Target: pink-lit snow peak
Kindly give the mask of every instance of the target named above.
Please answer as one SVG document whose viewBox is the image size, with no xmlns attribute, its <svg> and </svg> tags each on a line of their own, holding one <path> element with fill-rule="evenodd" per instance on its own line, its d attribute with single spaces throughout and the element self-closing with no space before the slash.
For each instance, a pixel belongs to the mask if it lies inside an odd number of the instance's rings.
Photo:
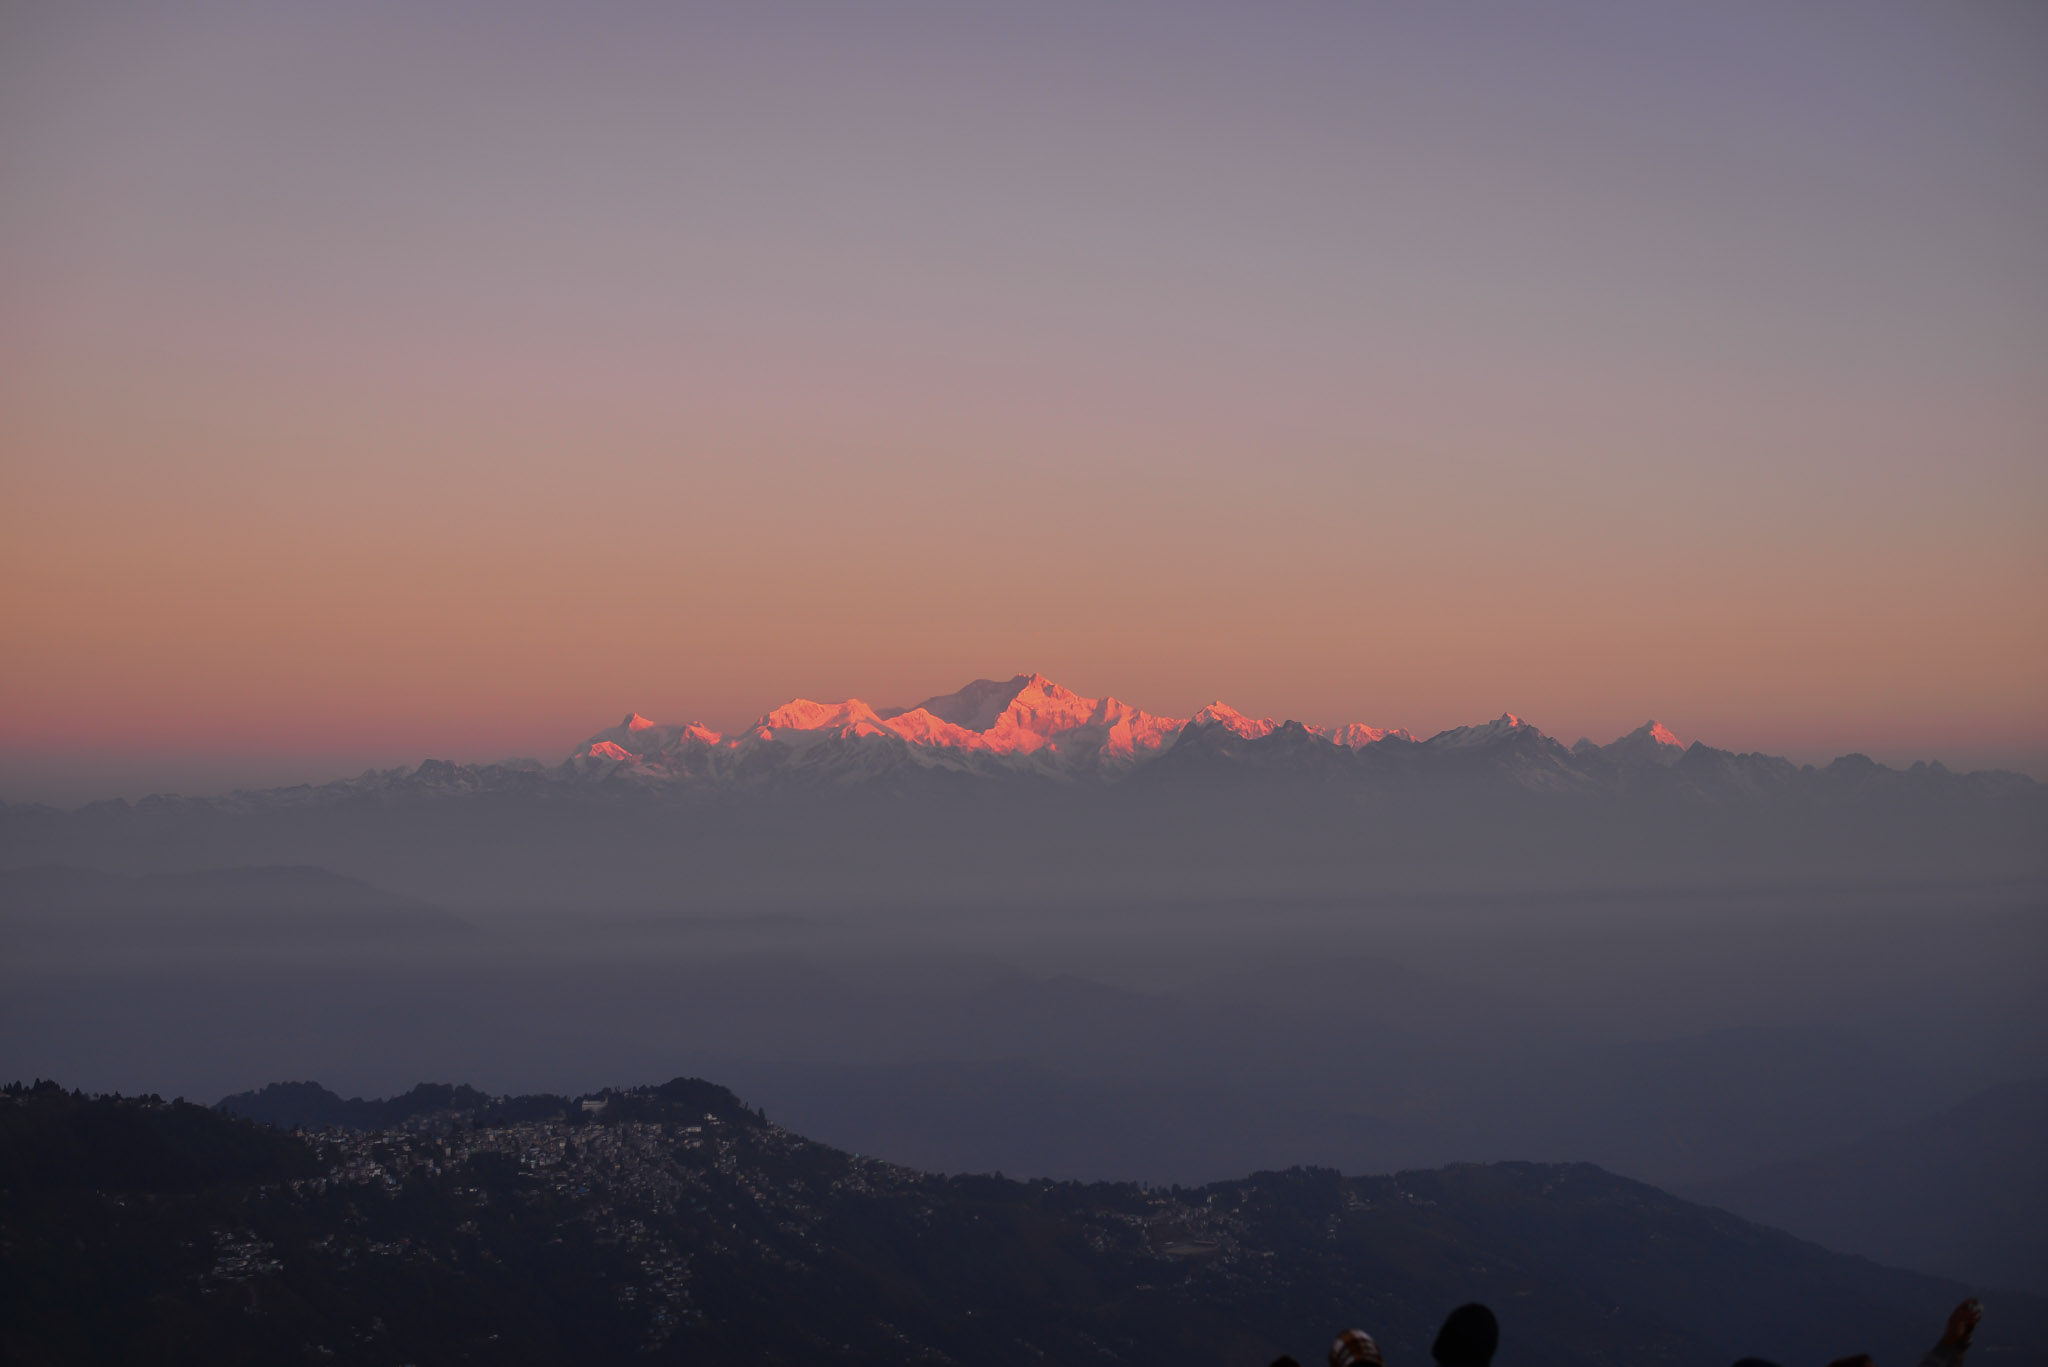
<svg viewBox="0 0 2048 1367">
<path fill-rule="evenodd" d="M 729 739 L 703 725 L 664 726 L 636 713 L 590 738 L 575 757 L 578 764 L 639 762 L 670 770 L 726 761 L 701 759 L 707 749 L 727 755 L 764 743 L 805 748 L 823 739 L 897 741 L 937 761 L 948 754 L 1059 772 L 1076 766 L 1121 769 L 1169 749 L 1188 724 L 1219 725 L 1246 739 L 1263 739 L 1282 725 L 1273 718 L 1252 719 L 1218 700 L 1188 719 L 1152 714 L 1113 697 L 1090 698 L 1033 672 L 1002 680 L 981 679 L 908 707 L 878 709 L 857 698 L 834 702 L 797 698 L 764 715 L 749 730 Z M 1332 729 L 1307 728 L 1332 743 L 1356 748 L 1402 732 L 1356 724 Z"/>
</svg>

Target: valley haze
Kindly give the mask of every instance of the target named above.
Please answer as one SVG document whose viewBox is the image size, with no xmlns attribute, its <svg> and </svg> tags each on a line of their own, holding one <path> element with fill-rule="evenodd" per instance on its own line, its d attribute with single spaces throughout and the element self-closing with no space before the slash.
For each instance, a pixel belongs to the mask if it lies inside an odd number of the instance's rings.
<svg viewBox="0 0 2048 1367">
<path fill-rule="evenodd" d="M 1367 1173 L 1461 1161 L 1585 1161 L 1686 1191 L 1764 1190 L 1744 1174 L 1805 1162 L 2048 1073 L 2045 790 L 2024 775 L 1887 768 L 1855 755 L 1818 767 L 1680 741 L 1652 722 L 1612 742 L 1565 744 L 1512 715 L 1419 739 L 1393 727 L 1319 728 L 1212 707 L 1175 719 L 1021 674 L 892 709 L 795 699 L 736 734 L 627 716 L 557 763 L 423 764 L 320 785 L 199 798 L 0 808 L 0 913 L 10 947 L 0 1071 L 209 1098 L 296 1078 L 378 1096 L 436 1077 L 516 1093 L 691 1072 L 729 1084 L 805 1132 L 846 1148 L 936 1170 L 1202 1183 L 1305 1162 Z M 2039 1284 L 2040 1252 L 1993 1219 L 1930 1243 L 1918 1270 Z M 1992 1133 L 1965 1134 L 1916 1180 L 1935 1209 L 1947 1174 L 2031 1143 L 2029 1111 Z M 1848 1218 L 1806 1211 L 1808 1226 L 1876 1239 Z M 1894 1233 L 1871 1248 L 1894 1258 L 1914 1241 Z"/>
<path fill-rule="evenodd" d="M 1974 1367 L 2048 1357 L 2048 4 L 1551 2 L 1539 7 L 1086 3 L 371 6 L 89 2 L 0 7 L 0 1353 L 10 1365 L 627 1361 L 1264 1364 L 1357 1325 L 1412 1367 L 1453 1304 L 1492 1304 L 1506 1364 L 1635 1367 L 1914 1358 L 1966 1292 L 1989 1306 Z"/>
</svg>

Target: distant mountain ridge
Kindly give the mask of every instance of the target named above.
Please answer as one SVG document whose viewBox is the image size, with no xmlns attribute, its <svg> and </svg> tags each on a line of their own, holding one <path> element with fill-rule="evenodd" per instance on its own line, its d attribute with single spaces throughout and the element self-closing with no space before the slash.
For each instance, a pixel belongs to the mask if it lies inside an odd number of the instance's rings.
<svg viewBox="0 0 2048 1367">
<path fill-rule="evenodd" d="M 317 864 L 450 907 L 574 902 L 645 905 L 986 896 L 1337 895 L 1387 888 L 1833 879 L 2048 878 L 2048 788 L 2018 773 L 1958 773 L 1926 762 L 1898 771 L 1853 754 L 1823 767 L 1679 742 L 1654 721 L 1609 744 L 1564 745 L 1513 713 L 1425 738 L 1365 723 L 1330 729 L 1208 706 L 1186 719 L 1153 715 L 1114 698 L 1088 698 L 1035 674 L 974 682 L 906 708 L 794 699 L 735 735 L 633 715 L 595 734 L 562 763 L 459 764 L 441 759 L 329 783 L 205 798 L 93 803 L 74 811 L 0 805 L 0 867 L 60 863 L 143 873 L 223 865 Z"/>
<path fill-rule="evenodd" d="M 857 782 L 879 776 L 898 763 L 960 773 L 1033 775 L 1046 778 L 1116 780 L 1172 747 L 1189 727 L 1219 726 L 1247 739 L 1267 735 L 1281 723 L 1247 718 L 1218 701 L 1189 719 L 1153 715 L 1113 697 L 1087 698 L 1036 673 L 1001 681 L 984 679 L 905 708 L 876 708 L 857 698 L 831 704 L 799 698 L 767 713 L 752 727 L 727 737 L 701 724 L 660 726 L 636 714 L 595 734 L 556 771 L 583 777 L 657 785 L 743 784 L 792 766 L 841 782 Z M 1319 734 L 1332 745 L 1355 746 L 1406 733 L 1361 725 Z"/>
<path fill-rule="evenodd" d="M 431 758 L 414 767 L 369 771 L 355 778 L 199 799 L 150 797 L 138 805 L 199 801 L 223 808 L 343 800 L 369 795 L 456 796 L 486 791 L 528 791 L 556 785 L 695 795 L 816 784 L 850 787 L 920 772 L 1096 783 L 1120 782 L 1177 750 L 1195 747 L 1250 772 L 1291 763 L 1325 776 L 1341 773 L 1367 781 L 1492 760 L 1510 780 L 1535 790 L 1619 790 L 1653 769 L 1669 771 L 1690 791 L 1761 790 L 1807 778 L 1888 775 L 1921 783 L 1962 782 L 2004 790 L 2038 788 L 2032 779 L 2002 770 L 1957 774 L 1934 762 L 1895 772 L 1854 753 L 1823 767 L 1683 742 L 1655 720 L 1604 746 L 1585 738 L 1568 748 L 1513 714 L 1418 739 L 1406 730 L 1358 723 L 1328 729 L 1287 719 L 1249 718 L 1218 700 L 1185 719 L 1151 714 L 1113 697 L 1087 698 L 1036 673 L 1001 681 L 982 679 L 909 707 L 877 708 L 857 698 L 832 703 L 796 698 L 729 736 L 700 723 L 663 724 L 635 713 L 594 733 L 558 765 L 526 760 L 470 765 Z"/>
</svg>

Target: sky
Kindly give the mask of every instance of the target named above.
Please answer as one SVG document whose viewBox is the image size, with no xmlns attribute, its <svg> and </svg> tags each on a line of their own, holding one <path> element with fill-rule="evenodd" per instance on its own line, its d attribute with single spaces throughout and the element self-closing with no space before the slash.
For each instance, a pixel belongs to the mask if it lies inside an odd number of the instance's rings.
<svg viewBox="0 0 2048 1367">
<path fill-rule="evenodd" d="M 1327 4 L 70 4 L 0 7 L 0 799 L 59 801 L 330 778 L 420 758 L 556 757 L 628 711 L 732 729 L 794 695 L 895 704 L 1025 670 L 1173 715 L 1222 697 L 1247 713 L 1436 730 L 1513 711 L 1563 739 L 1613 737 L 1654 716 L 1686 739 L 1819 761 L 1844 752 L 2048 773 L 2048 9 L 2030 3 L 1413 6 Z"/>
</svg>

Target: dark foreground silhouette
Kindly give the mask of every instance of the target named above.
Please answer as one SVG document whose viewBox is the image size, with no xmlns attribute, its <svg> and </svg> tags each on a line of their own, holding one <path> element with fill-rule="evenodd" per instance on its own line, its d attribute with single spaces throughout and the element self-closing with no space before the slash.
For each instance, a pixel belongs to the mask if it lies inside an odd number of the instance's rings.
<svg viewBox="0 0 2048 1367">
<path fill-rule="evenodd" d="M 1500 1343 L 1499 1323 L 1491 1310 L 1481 1303 L 1466 1303 L 1450 1313 L 1432 1345 L 1431 1358 L 1437 1367 L 1489 1367 Z M 1962 1367 L 1983 1315 L 1982 1304 L 1973 1297 L 1955 1307 L 1937 1344 L 1920 1360 L 1919 1367 Z M 1375 1339 L 1363 1330 L 1350 1328 L 1339 1335 L 1328 1352 L 1329 1367 L 1388 1367 Z M 1873 1359 L 1866 1353 L 1834 1360 L 1828 1367 L 1876 1367 Z M 1733 1367 L 1779 1367 L 1774 1363 L 1759 1358 L 1743 1358 Z M 1270 1367 L 1301 1367 L 1292 1356 L 1282 1356 Z"/>
<path fill-rule="evenodd" d="M 1469 1309 L 1455 1334 L 1441 1308 L 1475 1296 L 1502 1309 L 1515 1364 L 1723 1364 L 1752 1353 L 1783 1363 L 1821 1363 L 1862 1345 L 1884 1363 L 1911 1361 L 1961 1287 L 1841 1256 L 1584 1165 L 1496 1164 L 1362 1178 L 1303 1168 L 1189 1189 L 933 1176 L 846 1154 L 783 1131 L 714 1084 L 681 1078 L 663 1086 L 570 1097 L 491 1098 L 445 1086 L 353 1110 L 376 1126 L 296 1133 L 180 1102 L 87 1097 L 44 1083 L 0 1096 L 0 1361 L 11 1363 L 349 1363 L 866 1362 L 1258 1364 L 1289 1351 L 1312 1362 L 1334 1326 L 1364 1323 L 1391 1364 L 1480 1351 L 1486 1334 Z M 2001 1294 L 1991 1344 L 2001 1364 L 2048 1364 L 2048 1305 Z M 333 1103 L 331 1095 L 304 1088 L 267 1092 L 273 1110 Z"/>
</svg>

